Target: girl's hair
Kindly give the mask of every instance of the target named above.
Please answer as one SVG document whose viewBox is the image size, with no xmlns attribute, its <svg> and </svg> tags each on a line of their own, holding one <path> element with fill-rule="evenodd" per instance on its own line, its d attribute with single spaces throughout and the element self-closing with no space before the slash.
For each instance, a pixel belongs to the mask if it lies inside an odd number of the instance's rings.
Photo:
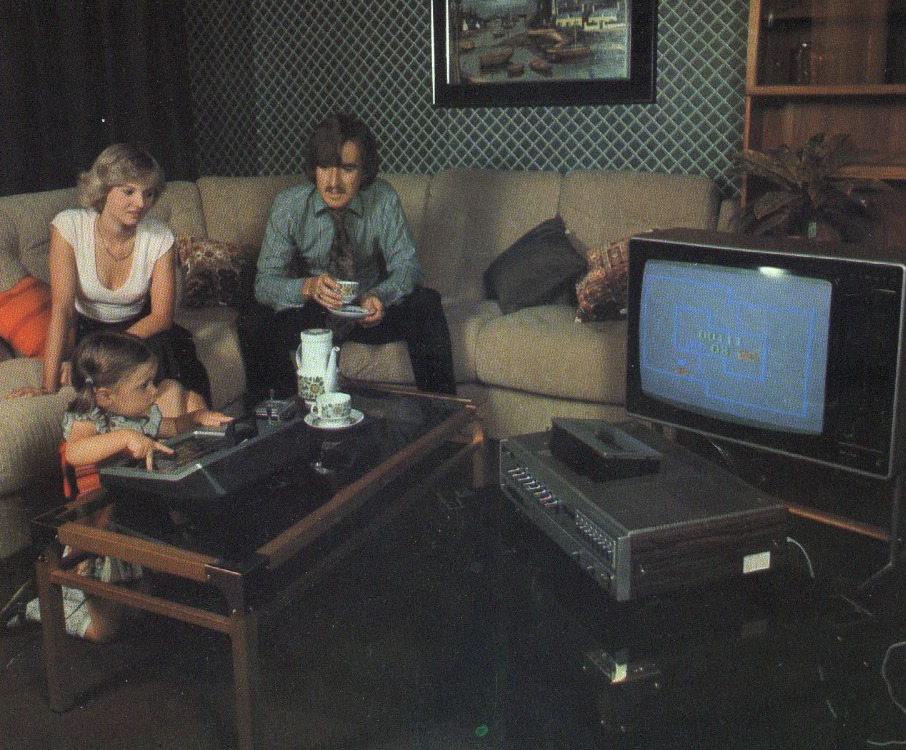
<svg viewBox="0 0 906 750">
<path fill-rule="evenodd" d="M 102 387 L 112 388 L 136 368 L 147 363 L 155 360 L 155 355 L 145 341 L 135 335 L 123 332 L 101 331 L 87 335 L 76 347 L 72 361 L 72 384 L 77 392 L 69 407 L 70 412 L 87 413 L 96 406 L 95 389 Z"/>
<path fill-rule="evenodd" d="M 153 199 L 155 203 L 167 186 L 162 168 L 148 151 L 134 144 L 122 143 L 112 145 L 103 150 L 88 171 L 81 173 L 77 186 L 79 203 L 84 207 L 102 211 L 109 192 L 113 187 L 131 182 L 147 185 L 153 192 Z"/>
</svg>

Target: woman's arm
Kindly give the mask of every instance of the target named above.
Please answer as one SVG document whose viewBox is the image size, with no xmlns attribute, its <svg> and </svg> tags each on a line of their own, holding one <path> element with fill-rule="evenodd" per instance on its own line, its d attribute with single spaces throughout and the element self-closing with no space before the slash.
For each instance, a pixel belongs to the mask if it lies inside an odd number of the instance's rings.
<svg viewBox="0 0 906 750">
<path fill-rule="evenodd" d="M 54 393 L 59 389 L 61 365 L 71 352 L 75 338 L 75 297 L 78 275 L 74 249 L 52 225 L 48 260 L 51 291 L 51 314 L 43 361 L 42 389 L 46 392 Z"/>
<path fill-rule="evenodd" d="M 38 389 L 30 386 L 20 388 L 8 394 L 8 398 L 57 393 L 60 386 L 63 360 L 71 351 L 75 342 L 75 323 L 76 319 L 74 303 L 77 280 L 77 270 L 73 248 L 52 225 L 48 262 L 51 281 L 51 313 L 43 357 L 42 385 Z M 64 382 L 69 382 L 68 369 L 65 373 Z"/>
<path fill-rule="evenodd" d="M 142 338 L 147 338 L 156 333 L 167 330 L 172 326 L 175 312 L 176 277 L 175 254 L 175 245 L 156 261 L 151 277 L 150 286 L 150 314 L 138 320 L 127 331 Z"/>
</svg>

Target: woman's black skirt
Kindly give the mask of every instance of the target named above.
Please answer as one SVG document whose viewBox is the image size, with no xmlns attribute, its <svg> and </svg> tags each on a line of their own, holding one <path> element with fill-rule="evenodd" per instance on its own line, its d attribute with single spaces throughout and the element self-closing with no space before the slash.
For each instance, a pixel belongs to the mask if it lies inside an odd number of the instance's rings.
<svg viewBox="0 0 906 750">
<path fill-rule="evenodd" d="M 189 331 L 175 323 L 169 329 L 152 335 L 144 340 L 155 353 L 158 363 L 156 382 L 166 379 L 175 379 L 188 389 L 196 392 L 203 396 L 207 404 L 211 406 L 211 392 L 209 379 L 204 367 L 198 358 L 195 346 Z M 143 313 L 129 320 L 113 323 L 98 321 L 78 314 L 76 341 L 80 341 L 90 333 L 103 330 L 125 331 L 137 320 L 148 313 Z"/>
</svg>

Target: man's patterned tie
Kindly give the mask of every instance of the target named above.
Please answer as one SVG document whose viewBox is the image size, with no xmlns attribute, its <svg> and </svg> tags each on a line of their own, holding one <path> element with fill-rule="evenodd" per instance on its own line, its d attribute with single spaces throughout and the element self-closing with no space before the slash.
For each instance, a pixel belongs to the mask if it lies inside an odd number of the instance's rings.
<svg viewBox="0 0 906 750">
<path fill-rule="evenodd" d="M 352 249 L 344 221 L 345 212 L 341 210 L 331 210 L 330 215 L 334 222 L 335 232 L 330 252 L 327 271 L 333 278 L 354 280 L 355 268 Z"/>
</svg>

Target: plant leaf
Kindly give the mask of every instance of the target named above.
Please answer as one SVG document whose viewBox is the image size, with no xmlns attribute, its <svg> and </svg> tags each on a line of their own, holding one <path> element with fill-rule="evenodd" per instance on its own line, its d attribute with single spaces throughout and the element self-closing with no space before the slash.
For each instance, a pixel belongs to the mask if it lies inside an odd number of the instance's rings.
<svg viewBox="0 0 906 750">
<path fill-rule="evenodd" d="M 778 212 L 784 212 L 789 216 L 797 205 L 802 202 L 802 198 L 798 193 L 794 193 L 783 191 L 771 191 L 759 197 L 751 206 L 751 210 L 756 219 L 761 220 L 768 216 Z"/>
</svg>

